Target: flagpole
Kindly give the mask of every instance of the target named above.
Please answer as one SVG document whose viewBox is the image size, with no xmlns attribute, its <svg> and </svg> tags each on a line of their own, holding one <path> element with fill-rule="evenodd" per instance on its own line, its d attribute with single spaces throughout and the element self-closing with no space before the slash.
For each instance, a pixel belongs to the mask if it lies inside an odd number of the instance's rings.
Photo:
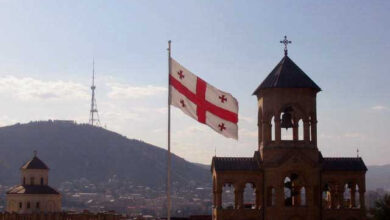
<svg viewBox="0 0 390 220">
<path fill-rule="evenodd" d="M 169 40 L 168 43 L 168 135 L 167 140 L 168 144 L 167 159 L 167 193 L 167 220 L 170 220 L 171 216 L 171 194 L 170 190 L 171 186 L 171 152 L 170 145 L 171 123 L 171 110 L 170 106 L 171 98 L 170 84 L 171 64 L 171 40 Z"/>
</svg>

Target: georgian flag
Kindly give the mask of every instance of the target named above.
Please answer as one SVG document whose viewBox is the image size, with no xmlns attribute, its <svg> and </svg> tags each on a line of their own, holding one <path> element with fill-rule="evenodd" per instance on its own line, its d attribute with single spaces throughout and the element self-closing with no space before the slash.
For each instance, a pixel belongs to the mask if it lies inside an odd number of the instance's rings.
<svg viewBox="0 0 390 220">
<path fill-rule="evenodd" d="M 229 138 L 238 139 L 238 102 L 232 95 L 223 91 L 219 90 L 195 75 L 171 58 L 171 71 L 169 79 L 170 83 L 170 104 L 179 108 L 185 113 L 199 122 L 207 125 L 217 132 Z"/>
</svg>

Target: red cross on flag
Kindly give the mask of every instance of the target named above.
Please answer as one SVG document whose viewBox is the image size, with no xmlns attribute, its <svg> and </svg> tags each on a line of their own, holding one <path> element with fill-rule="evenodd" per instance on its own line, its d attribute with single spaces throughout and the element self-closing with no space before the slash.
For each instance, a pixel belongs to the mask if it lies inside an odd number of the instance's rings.
<svg viewBox="0 0 390 220">
<path fill-rule="evenodd" d="M 188 115 L 201 123 L 206 124 L 214 130 L 226 137 L 238 139 L 238 101 L 230 94 L 220 90 L 207 83 L 203 80 L 186 69 L 173 59 L 171 57 L 170 88 L 170 104 L 179 108 Z"/>
</svg>

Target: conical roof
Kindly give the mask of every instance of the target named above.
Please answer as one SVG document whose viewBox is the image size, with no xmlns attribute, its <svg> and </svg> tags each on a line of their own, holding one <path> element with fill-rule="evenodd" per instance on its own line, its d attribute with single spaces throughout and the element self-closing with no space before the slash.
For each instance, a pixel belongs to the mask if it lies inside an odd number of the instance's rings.
<svg viewBox="0 0 390 220">
<path fill-rule="evenodd" d="M 30 161 L 29 161 L 22 166 L 21 169 L 47 169 L 47 170 L 49 169 L 48 166 L 35 155 L 34 156 Z"/>
<path fill-rule="evenodd" d="M 311 88 L 317 91 L 321 91 L 321 88 L 293 62 L 286 54 L 283 58 L 266 78 L 258 87 L 254 92 L 253 95 L 258 94 L 260 90 L 270 88 Z"/>
</svg>

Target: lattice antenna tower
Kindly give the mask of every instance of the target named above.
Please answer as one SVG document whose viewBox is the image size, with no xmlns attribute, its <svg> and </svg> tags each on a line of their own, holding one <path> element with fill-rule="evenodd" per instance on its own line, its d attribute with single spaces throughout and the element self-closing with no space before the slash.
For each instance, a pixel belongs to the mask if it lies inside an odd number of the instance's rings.
<svg viewBox="0 0 390 220">
<path fill-rule="evenodd" d="M 94 64 L 94 60 L 93 58 L 93 63 L 92 80 L 91 90 L 92 92 L 91 102 L 90 115 L 89 122 L 92 126 L 97 125 L 95 126 L 100 126 L 100 121 L 97 106 L 95 95 L 95 90 L 96 88 L 94 80 L 95 80 L 95 73 Z"/>
</svg>

